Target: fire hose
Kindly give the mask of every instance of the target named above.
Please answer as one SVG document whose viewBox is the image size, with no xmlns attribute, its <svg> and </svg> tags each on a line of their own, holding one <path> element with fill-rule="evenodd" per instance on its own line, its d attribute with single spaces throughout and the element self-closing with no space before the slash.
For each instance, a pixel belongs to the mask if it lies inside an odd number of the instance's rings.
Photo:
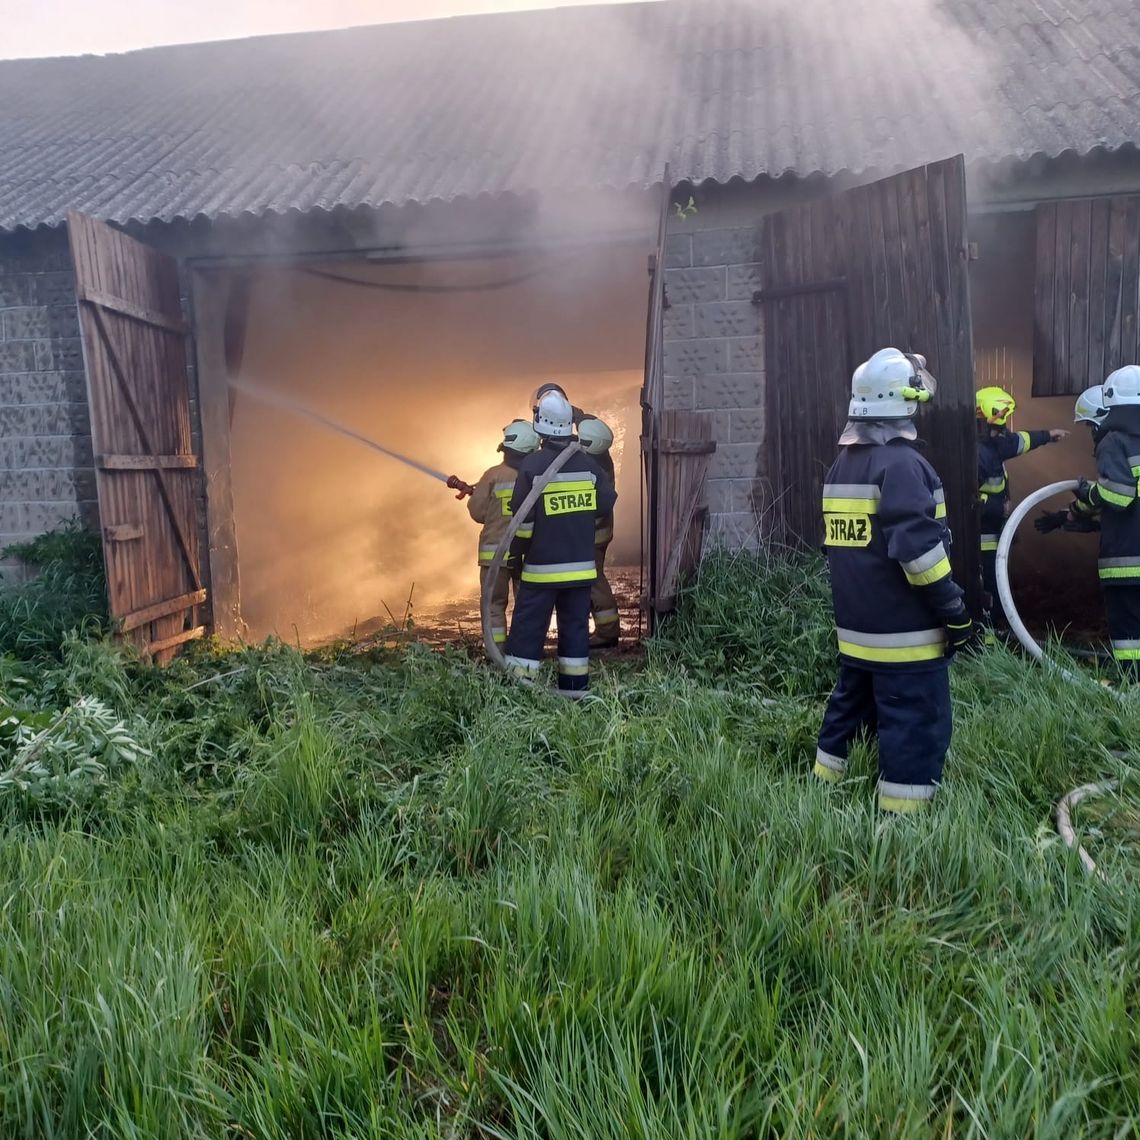
<svg viewBox="0 0 1140 1140">
<path fill-rule="evenodd" d="M 506 659 L 501 648 L 494 640 L 492 631 L 490 609 L 494 588 L 512 543 L 524 520 L 529 517 L 545 487 L 573 456 L 581 451 L 580 443 L 574 442 L 565 448 L 554 460 L 544 473 L 535 480 L 529 493 L 513 516 L 490 561 L 481 594 L 481 620 L 484 646 L 490 660 L 520 683 L 531 688 L 540 688 L 532 679 L 518 676 L 508 669 Z M 562 696 L 580 700 L 588 694 L 580 691 L 552 690 Z"/>
<path fill-rule="evenodd" d="M 1027 496 L 1013 511 L 1002 532 L 996 556 L 996 581 L 1001 602 L 1011 628 L 1021 644 L 1031 656 L 1044 665 L 1057 671 L 1067 681 L 1074 684 L 1092 684 L 1087 679 L 1064 668 L 1046 656 L 1041 646 L 1028 631 L 1015 606 L 1009 582 L 1009 555 L 1018 526 L 1037 505 L 1058 494 L 1077 491 L 1077 480 L 1066 480 L 1050 484 Z M 1086 871 L 1102 880 L 1106 877 L 1080 842 L 1072 821 L 1072 810 L 1083 800 L 1109 794 L 1119 789 L 1119 780 L 1108 780 L 1084 785 L 1071 791 L 1060 800 L 1056 812 L 1056 828 L 1067 847 L 1077 852 Z M 1119 700 L 1123 700 L 1122 694 L 1116 690 L 1108 690 Z"/>
</svg>

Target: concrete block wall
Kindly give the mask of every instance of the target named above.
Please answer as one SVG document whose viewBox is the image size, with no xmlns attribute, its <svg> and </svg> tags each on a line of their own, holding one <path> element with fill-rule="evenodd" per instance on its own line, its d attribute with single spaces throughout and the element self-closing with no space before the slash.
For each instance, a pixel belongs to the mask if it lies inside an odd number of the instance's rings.
<svg viewBox="0 0 1140 1140">
<path fill-rule="evenodd" d="M 75 520 L 97 527 L 98 519 L 90 430 L 74 285 L 65 233 L 50 231 L 0 237 L 0 550 Z M 14 564 L 0 556 L 0 568 L 10 570 Z"/>
<path fill-rule="evenodd" d="M 764 497 L 762 456 L 764 439 L 764 354 L 762 312 L 750 299 L 760 280 L 759 226 L 740 227 L 688 228 L 670 235 L 666 252 L 666 287 L 669 304 L 664 320 L 664 364 L 667 407 L 711 414 L 718 446 L 710 467 L 708 489 L 710 516 L 708 545 L 755 549 L 761 537 Z"/>
</svg>

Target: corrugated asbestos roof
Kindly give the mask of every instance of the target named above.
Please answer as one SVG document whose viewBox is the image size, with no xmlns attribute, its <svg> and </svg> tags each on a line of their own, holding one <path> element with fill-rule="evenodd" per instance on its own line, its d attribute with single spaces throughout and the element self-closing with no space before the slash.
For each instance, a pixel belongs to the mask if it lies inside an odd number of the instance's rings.
<svg viewBox="0 0 1140 1140">
<path fill-rule="evenodd" d="M 492 15 L 153 49 L 120 55 L 0 62 L 0 228 L 58 223 L 70 207 L 116 222 L 376 206 L 538 190 L 644 187 L 658 183 L 667 161 L 676 180 L 705 181 L 899 168 L 963 150 L 972 161 L 1109 149 L 1140 141 L 1140 1 L 1120 0 L 664 0 L 648 3 Z"/>
</svg>

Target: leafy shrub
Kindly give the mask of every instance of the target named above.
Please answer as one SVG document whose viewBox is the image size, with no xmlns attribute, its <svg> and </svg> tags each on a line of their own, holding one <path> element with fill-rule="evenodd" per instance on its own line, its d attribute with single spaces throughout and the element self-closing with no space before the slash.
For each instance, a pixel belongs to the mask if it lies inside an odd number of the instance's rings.
<svg viewBox="0 0 1140 1140">
<path fill-rule="evenodd" d="M 105 632 L 109 626 L 106 597 L 106 584 L 99 536 L 75 524 L 39 537 L 30 542 L 9 547 L 4 553 L 18 558 L 34 572 L 28 581 L 9 585 L 0 591 L 0 652 L 26 659 L 60 656 L 63 643 L 68 633 L 76 631 L 95 636 Z"/>
</svg>

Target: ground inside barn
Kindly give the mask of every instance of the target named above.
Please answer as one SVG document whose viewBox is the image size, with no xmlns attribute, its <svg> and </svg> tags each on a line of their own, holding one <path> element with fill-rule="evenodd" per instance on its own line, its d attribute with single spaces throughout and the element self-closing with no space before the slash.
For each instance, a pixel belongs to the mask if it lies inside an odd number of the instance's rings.
<svg viewBox="0 0 1140 1140">
<path fill-rule="evenodd" d="M 384 611 L 370 619 L 342 632 L 335 640 L 356 642 L 365 648 L 416 641 L 435 647 L 480 644 L 481 638 L 480 603 L 477 578 L 473 578 L 470 591 L 438 605 L 417 608 L 413 597 L 400 612 Z M 607 574 L 621 613 L 622 652 L 632 652 L 640 640 L 638 634 L 644 623 L 639 623 L 642 569 L 637 566 L 607 567 Z M 550 644 L 554 644 L 553 633 L 556 627 L 552 620 Z"/>
</svg>

